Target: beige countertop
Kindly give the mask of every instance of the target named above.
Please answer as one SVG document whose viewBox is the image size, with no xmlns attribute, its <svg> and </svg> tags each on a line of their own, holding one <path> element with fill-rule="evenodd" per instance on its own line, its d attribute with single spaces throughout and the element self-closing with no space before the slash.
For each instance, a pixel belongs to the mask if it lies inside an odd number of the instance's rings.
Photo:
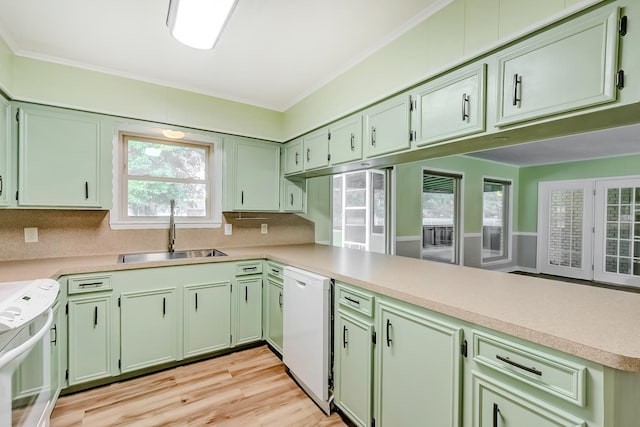
<svg viewBox="0 0 640 427">
<path fill-rule="evenodd" d="M 308 270 L 460 319 L 568 353 L 617 369 L 640 372 L 640 294 L 453 265 L 312 244 L 243 248 L 220 248 L 230 256 L 225 257 L 132 264 L 117 264 L 117 255 L 0 262 L 0 281 L 13 281 L 47 277 L 56 278 L 62 275 L 161 266 L 266 258 Z"/>
</svg>

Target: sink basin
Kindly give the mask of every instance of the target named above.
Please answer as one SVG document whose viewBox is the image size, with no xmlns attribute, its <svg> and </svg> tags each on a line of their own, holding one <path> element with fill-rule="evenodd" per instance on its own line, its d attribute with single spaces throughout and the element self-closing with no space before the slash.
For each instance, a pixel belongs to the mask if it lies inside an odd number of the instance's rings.
<svg viewBox="0 0 640 427">
<path fill-rule="evenodd" d="M 145 262 L 162 261 L 178 259 L 196 258 L 220 256 L 226 256 L 226 254 L 216 249 L 203 249 L 201 250 L 192 250 L 169 252 L 150 253 L 128 254 L 121 254 L 118 258 L 118 263 L 132 263 Z"/>
</svg>

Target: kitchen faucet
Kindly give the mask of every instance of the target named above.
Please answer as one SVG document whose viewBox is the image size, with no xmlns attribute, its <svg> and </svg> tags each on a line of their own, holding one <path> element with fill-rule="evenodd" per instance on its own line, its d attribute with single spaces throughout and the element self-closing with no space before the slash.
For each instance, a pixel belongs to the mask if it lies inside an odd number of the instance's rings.
<svg viewBox="0 0 640 427">
<path fill-rule="evenodd" d="M 172 254 L 175 250 L 175 218 L 174 220 L 175 212 L 175 200 L 171 198 L 170 203 L 170 208 L 169 231 L 169 242 L 168 251 Z"/>
</svg>

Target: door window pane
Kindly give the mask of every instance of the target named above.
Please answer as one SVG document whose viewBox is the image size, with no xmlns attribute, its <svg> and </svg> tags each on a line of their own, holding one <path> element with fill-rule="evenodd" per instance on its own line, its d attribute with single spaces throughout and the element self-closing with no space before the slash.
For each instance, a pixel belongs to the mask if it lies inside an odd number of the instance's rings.
<svg viewBox="0 0 640 427">
<path fill-rule="evenodd" d="M 458 236 L 459 198 L 458 194 L 460 185 L 461 177 L 452 175 L 442 175 L 425 171 L 423 175 L 422 190 L 422 258 L 432 260 L 453 263 L 458 263 L 459 246 L 457 236 Z"/>
<path fill-rule="evenodd" d="M 495 180 L 485 179 L 483 185 L 483 215 L 482 238 L 482 257 L 483 261 L 492 261 L 507 258 L 508 237 L 509 199 L 510 183 Z"/>
<path fill-rule="evenodd" d="M 582 268 L 582 244 L 583 238 L 582 234 L 583 220 L 583 189 L 559 189 L 551 191 L 550 204 L 550 220 L 548 234 L 549 255 L 548 263 L 551 265 L 575 268 Z M 607 246 L 607 250 L 617 251 L 617 241 L 612 240 L 611 247 Z M 607 229 L 610 235 L 617 235 L 617 227 L 612 227 Z M 617 200 L 617 196 L 610 193 L 609 198 Z"/>
</svg>

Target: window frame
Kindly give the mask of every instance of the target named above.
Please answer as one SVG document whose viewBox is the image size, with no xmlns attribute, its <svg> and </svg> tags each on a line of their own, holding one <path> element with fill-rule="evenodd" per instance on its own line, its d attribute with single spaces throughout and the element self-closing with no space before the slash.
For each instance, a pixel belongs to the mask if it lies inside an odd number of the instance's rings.
<svg viewBox="0 0 640 427">
<path fill-rule="evenodd" d="M 177 146 L 184 146 L 203 147 L 207 149 L 205 183 L 207 188 L 206 205 L 207 216 L 199 217 L 176 217 L 176 228 L 221 228 L 222 219 L 222 138 L 190 132 L 185 132 L 185 137 L 179 140 L 166 138 L 161 135 L 162 129 L 152 128 L 147 128 L 143 126 L 122 126 L 114 133 L 113 144 L 114 148 L 113 175 L 113 205 L 111 209 L 110 224 L 112 229 L 169 229 L 168 216 L 143 216 L 139 217 L 129 216 L 127 210 L 128 183 L 130 179 L 136 177 L 128 175 L 127 159 L 127 141 L 131 139 Z M 168 178 L 158 180 L 164 182 L 187 182 L 183 179 Z M 199 183 L 203 180 L 193 180 Z"/>
<path fill-rule="evenodd" d="M 513 210 L 513 180 L 499 177 L 483 176 L 481 183 L 481 189 L 482 199 L 481 203 L 482 209 L 482 218 L 480 236 L 480 251 L 481 265 L 487 265 L 503 263 L 508 263 L 512 261 L 511 240 L 512 236 Z M 486 183 L 499 184 L 504 186 L 509 190 L 504 192 L 506 200 L 503 203 L 503 229 L 501 242 L 502 248 L 502 255 L 496 256 L 485 257 L 483 252 L 484 250 L 484 187 Z"/>
</svg>

